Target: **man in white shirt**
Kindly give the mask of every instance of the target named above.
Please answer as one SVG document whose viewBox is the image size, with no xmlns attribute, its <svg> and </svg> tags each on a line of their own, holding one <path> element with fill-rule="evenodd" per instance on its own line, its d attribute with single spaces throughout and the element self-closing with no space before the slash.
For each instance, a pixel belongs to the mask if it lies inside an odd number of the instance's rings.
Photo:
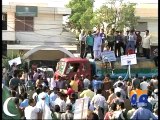
<svg viewBox="0 0 160 120">
<path fill-rule="evenodd" d="M 50 90 L 53 90 L 53 88 L 57 87 L 56 84 L 56 80 L 53 79 L 55 78 L 47 78 L 49 82 L 50 81 L 49 87 L 50 85 Z"/>
<path fill-rule="evenodd" d="M 123 79 L 122 76 L 119 76 L 118 79 L 118 81 L 114 83 L 113 87 L 116 88 L 118 85 L 118 83 L 122 83 L 124 86 L 124 82 L 121 80 Z"/>
<path fill-rule="evenodd" d="M 99 89 L 98 88 L 97 93 L 92 99 L 90 103 L 93 107 L 94 105 L 94 109 L 95 107 L 96 109 L 100 107 L 102 110 L 103 115 L 104 115 L 104 111 L 105 111 L 108 105 L 107 104 L 105 97 L 103 95 L 102 97 L 102 93 L 101 95 L 102 91 L 103 90 Z"/>
<path fill-rule="evenodd" d="M 83 58 L 85 51 L 85 45 L 86 37 L 84 29 L 83 31 L 82 29 L 80 34 L 79 34 L 80 48 L 80 57 Z"/>
<path fill-rule="evenodd" d="M 38 100 L 40 100 L 42 95 L 46 94 L 45 95 L 45 102 L 49 107 L 50 99 L 49 101 L 49 96 L 47 92 L 47 87 L 43 87 L 42 90 L 43 92 L 38 95 Z"/>
<path fill-rule="evenodd" d="M 117 92 L 120 92 L 121 93 L 121 97 L 122 99 L 126 99 L 126 95 L 124 90 L 122 89 L 123 85 L 121 82 L 119 82 L 117 87 L 116 87 L 114 91 L 116 95 Z"/>
<path fill-rule="evenodd" d="M 145 77 L 143 77 L 143 82 L 140 83 L 140 88 L 143 90 L 148 90 L 149 83 L 147 82 L 147 78 Z"/>
<path fill-rule="evenodd" d="M 37 102 L 36 107 L 40 109 L 41 112 L 42 110 L 42 119 L 52 119 L 51 115 L 51 111 L 48 105 L 46 104 L 45 99 L 47 96 L 45 93 L 42 93 L 40 96 L 40 100 Z"/>
<path fill-rule="evenodd" d="M 64 94 L 60 92 L 58 94 L 58 99 L 57 97 L 54 103 L 54 105 L 59 105 L 60 107 L 60 112 L 65 112 L 66 108 L 66 104 L 64 100 Z"/>
<path fill-rule="evenodd" d="M 25 118 L 28 120 L 33 119 L 37 119 L 37 113 L 41 110 L 35 106 L 35 102 L 34 99 L 29 99 L 29 106 L 27 106 L 24 110 Z"/>
<path fill-rule="evenodd" d="M 144 37 L 142 41 L 142 45 L 144 57 L 146 57 L 148 60 L 150 57 L 150 49 L 151 35 L 149 34 L 149 30 L 147 30 L 145 31 L 146 35 L 145 33 Z"/>
<path fill-rule="evenodd" d="M 101 58 L 101 50 L 102 42 L 102 38 L 100 32 L 99 28 L 98 30 L 97 28 L 96 34 L 94 36 L 94 44 L 93 48 L 94 54 L 94 59 L 96 60 L 100 60 Z"/>
</svg>

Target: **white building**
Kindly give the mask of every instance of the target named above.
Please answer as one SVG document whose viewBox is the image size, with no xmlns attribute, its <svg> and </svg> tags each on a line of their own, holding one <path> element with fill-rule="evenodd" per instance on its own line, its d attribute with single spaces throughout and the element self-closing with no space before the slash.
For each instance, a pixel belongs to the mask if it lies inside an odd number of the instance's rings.
<svg viewBox="0 0 160 120">
<path fill-rule="evenodd" d="M 2 8 L 2 19 L 4 20 L 2 34 L 2 39 L 3 41 L 7 41 L 8 45 L 7 46 L 8 51 L 19 52 L 23 52 L 24 54 L 24 58 L 28 58 L 30 60 L 51 60 L 58 59 L 63 57 L 70 56 L 74 57 L 75 56 L 71 53 L 76 51 L 78 47 L 74 44 L 76 39 L 74 34 L 69 32 L 67 32 L 62 24 L 63 22 L 63 16 L 70 15 L 71 13 L 71 9 L 62 7 L 48 7 L 48 4 L 42 3 L 19 3 L 13 2 L 8 5 L 3 5 Z"/>
<path fill-rule="evenodd" d="M 139 4 L 136 6 L 135 15 L 140 17 L 139 21 L 138 22 L 138 26 L 137 24 L 136 30 L 138 30 L 142 32 L 141 36 L 142 35 L 143 37 L 144 33 L 143 32 L 147 29 L 149 30 L 152 37 L 151 40 L 151 45 L 156 45 L 157 47 L 158 43 L 158 4 L 147 3 L 145 4 L 144 2 L 143 4 Z"/>
</svg>

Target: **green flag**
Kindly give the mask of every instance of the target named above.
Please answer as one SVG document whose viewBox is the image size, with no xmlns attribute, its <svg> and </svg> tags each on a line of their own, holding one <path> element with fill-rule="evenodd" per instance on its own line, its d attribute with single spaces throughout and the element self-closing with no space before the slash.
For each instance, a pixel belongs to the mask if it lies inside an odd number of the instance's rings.
<svg viewBox="0 0 160 120">
<path fill-rule="evenodd" d="M 17 109 L 13 100 L 13 97 L 10 96 L 9 89 L 5 86 L 2 84 L 2 108 L 3 106 L 2 118 L 3 120 L 8 119 L 17 119 L 15 120 L 20 119 L 20 113 L 18 109 L 18 107 Z"/>
</svg>

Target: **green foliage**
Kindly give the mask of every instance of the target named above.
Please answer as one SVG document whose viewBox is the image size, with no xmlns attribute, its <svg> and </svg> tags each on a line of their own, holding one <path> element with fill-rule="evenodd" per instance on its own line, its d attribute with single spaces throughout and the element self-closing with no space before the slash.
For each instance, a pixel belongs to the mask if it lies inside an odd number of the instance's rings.
<svg viewBox="0 0 160 120">
<path fill-rule="evenodd" d="M 72 11 L 70 17 L 69 16 L 69 21 L 68 26 L 69 24 L 70 28 L 79 29 L 88 29 L 92 28 L 90 21 L 92 19 L 93 15 L 93 1 L 91 0 L 71 0 L 67 6 L 66 4 L 66 7 L 71 8 Z"/>
<path fill-rule="evenodd" d="M 22 60 L 22 55 L 16 54 L 15 53 L 13 54 L 9 53 L 11 54 L 7 54 L 7 56 L 2 58 L 2 66 L 8 69 L 10 68 L 8 61 L 9 61 L 15 58 L 20 57 L 21 57 L 21 62 L 22 62 L 19 66 L 18 64 L 19 69 L 24 69 L 26 66 L 27 62 L 23 59 Z"/>
<path fill-rule="evenodd" d="M 128 27 L 133 28 L 136 26 L 137 22 L 137 19 L 138 21 L 139 17 L 135 16 L 134 11 L 135 13 L 135 8 L 136 4 L 130 3 L 123 3 L 123 0 L 108 0 L 108 2 L 106 2 L 106 4 L 102 6 L 94 12 L 94 16 L 92 20 L 91 19 L 92 23 L 93 26 L 100 25 L 104 26 L 103 23 L 108 23 L 106 24 L 110 25 L 114 24 L 116 28 L 116 29 L 121 30 L 123 30 L 124 27 Z M 118 3 L 119 3 L 119 8 L 115 5 Z"/>
</svg>

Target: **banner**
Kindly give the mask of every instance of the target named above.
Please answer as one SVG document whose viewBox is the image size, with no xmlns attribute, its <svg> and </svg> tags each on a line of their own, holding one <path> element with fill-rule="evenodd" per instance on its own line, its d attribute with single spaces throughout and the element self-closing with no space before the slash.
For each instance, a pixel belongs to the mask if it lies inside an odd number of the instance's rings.
<svg viewBox="0 0 160 120">
<path fill-rule="evenodd" d="M 126 65 L 130 65 L 137 64 L 137 61 L 136 54 L 131 54 L 129 55 L 125 55 L 121 56 L 121 66 Z"/>
<path fill-rule="evenodd" d="M 75 103 L 74 117 L 74 119 L 86 119 L 87 117 L 88 108 L 89 98 L 79 98 L 81 99 L 77 99 Z"/>
<path fill-rule="evenodd" d="M 12 63 L 16 63 L 16 65 L 22 64 L 21 63 L 21 59 L 22 58 L 18 57 L 16 58 L 15 58 L 9 61 L 8 62 L 10 66 L 14 64 Z"/>
<path fill-rule="evenodd" d="M 105 63 L 106 62 L 116 61 L 115 52 L 113 51 L 106 51 L 102 52 L 102 59 Z"/>
</svg>

